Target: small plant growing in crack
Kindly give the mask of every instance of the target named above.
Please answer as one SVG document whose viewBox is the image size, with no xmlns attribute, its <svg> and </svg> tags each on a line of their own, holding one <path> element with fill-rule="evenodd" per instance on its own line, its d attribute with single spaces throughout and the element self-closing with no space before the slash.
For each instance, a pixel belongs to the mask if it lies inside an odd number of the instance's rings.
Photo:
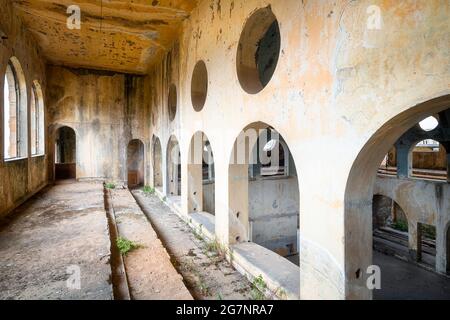
<svg viewBox="0 0 450 320">
<path fill-rule="evenodd" d="M 229 251 L 227 247 L 221 244 L 216 238 L 212 241 L 206 242 L 206 250 L 211 253 L 216 253 L 220 259 L 217 262 L 226 258 L 227 254 L 230 254 L 231 257 L 231 251 Z"/>
<path fill-rule="evenodd" d="M 144 194 L 149 195 L 154 195 L 155 193 L 155 188 L 150 186 L 144 186 L 143 190 Z"/>
<path fill-rule="evenodd" d="M 287 296 L 286 291 L 282 288 L 280 287 L 276 290 L 275 295 L 278 297 L 283 300 L 287 300 Z"/>
<path fill-rule="evenodd" d="M 205 283 L 200 279 L 197 284 L 199 291 L 200 289 L 201 294 L 205 296 L 209 296 L 210 294 L 210 290 L 207 284 Z M 199 278 L 201 277 L 198 274 Z"/>
<path fill-rule="evenodd" d="M 202 233 L 203 235 L 202 227 L 204 226 L 200 225 L 198 229 L 198 232 L 196 228 L 193 229 L 193 233 L 196 239 L 201 240 L 202 242 L 203 238 Z"/>
<path fill-rule="evenodd" d="M 267 287 L 267 285 L 262 276 L 263 275 L 259 275 L 259 276 L 253 279 L 252 286 L 251 295 L 253 300 L 265 300 L 265 296 L 264 292 L 266 291 Z"/>
<path fill-rule="evenodd" d="M 132 241 L 122 237 L 120 237 L 116 240 L 116 244 L 119 250 L 122 255 L 126 255 L 130 252 L 134 250 L 142 247 L 143 246 Z"/>
<path fill-rule="evenodd" d="M 162 199 L 163 202 L 166 202 L 167 198 L 165 195 Z"/>
<path fill-rule="evenodd" d="M 109 182 L 105 184 L 105 188 L 110 189 L 115 189 L 116 187 L 116 185 L 114 183 L 110 182 Z"/>
</svg>

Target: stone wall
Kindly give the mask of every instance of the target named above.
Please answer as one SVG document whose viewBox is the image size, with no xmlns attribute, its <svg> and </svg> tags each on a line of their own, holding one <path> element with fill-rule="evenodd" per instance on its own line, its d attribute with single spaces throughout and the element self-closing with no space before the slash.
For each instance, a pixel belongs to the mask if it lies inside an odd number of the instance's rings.
<svg viewBox="0 0 450 320">
<path fill-rule="evenodd" d="M 26 86 L 28 101 L 26 101 L 29 111 L 32 84 L 34 80 L 38 81 L 42 88 L 44 97 L 46 93 L 45 60 L 43 59 L 37 43 L 24 26 L 13 10 L 11 1 L 2 1 L 0 8 L 0 34 L 2 34 L 0 41 L 0 88 L 2 88 L 0 100 L 0 214 L 0 218 L 7 214 L 48 183 L 47 182 L 47 155 L 31 157 L 31 133 L 28 129 L 27 143 L 25 152 L 26 156 L 14 160 L 4 161 L 4 125 L 3 116 L 4 104 L 3 93 L 5 73 L 9 59 L 14 56 L 19 61 L 24 74 Z M 27 112 L 28 117 L 26 122 L 30 128 L 30 112 Z"/>
<path fill-rule="evenodd" d="M 54 66 L 48 66 L 47 70 L 48 80 L 48 96 L 47 103 L 50 121 L 49 154 L 53 156 L 54 151 L 51 147 L 54 143 L 56 129 L 65 126 L 71 127 L 76 133 L 76 163 L 77 179 L 101 179 L 122 182 L 127 181 L 127 148 L 130 141 L 134 139 L 139 139 L 145 143 L 145 152 L 149 152 L 149 103 L 150 99 L 149 90 L 145 88 L 146 81 L 145 77 L 97 71 L 65 68 Z"/>
</svg>

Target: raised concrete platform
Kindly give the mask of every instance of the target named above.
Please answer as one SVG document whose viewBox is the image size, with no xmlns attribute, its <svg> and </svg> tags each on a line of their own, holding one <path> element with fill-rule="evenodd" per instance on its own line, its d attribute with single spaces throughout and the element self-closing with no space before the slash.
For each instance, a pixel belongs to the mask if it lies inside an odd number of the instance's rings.
<svg viewBox="0 0 450 320">
<path fill-rule="evenodd" d="M 298 266 L 277 254 L 269 250 L 254 243 L 243 243 L 231 246 L 232 254 L 232 262 L 234 267 L 247 276 L 250 280 L 261 275 L 269 290 L 275 293 L 279 298 L 293 300 L 299 300 L 300 296 L 300 271 Z"/>
<path fill-rule="evenodd" d="M 137 300 L 192 300 L 192 296 L 184 284 L 182 276 L 179 274 L 170 261 L 170 257 L 158 236 L 128 189 L 116 189 L 111 191 L 111 198 L 119 235 L 142 246 L 124 256 L 124 262 L 127 275 L 131 298 Z"/>
<path fill-rule="evenodd" d="M 198 213 L 193 213 L 189 215 L 189 223 L 193 227 L 198 231 L 200 230 L 202 236 L 203 236 L 210 240 L 214 240 L 215 238 L 215 216 L 209 213 L 205 212 L 196 212 Z"/>
</svg>

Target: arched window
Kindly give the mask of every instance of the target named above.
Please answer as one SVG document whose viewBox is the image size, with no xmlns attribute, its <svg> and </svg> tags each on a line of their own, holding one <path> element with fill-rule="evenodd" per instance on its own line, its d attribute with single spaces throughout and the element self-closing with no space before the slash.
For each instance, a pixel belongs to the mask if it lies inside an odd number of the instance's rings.
<svg viewBox="0 0 450 320">
<path fill-rule="evenodd" d="M 33 86 L 31 92 L 30 109 L 31 117 L 31 155 L 43 155 L 45 152 L 45 144 L 44 121 L 44 108 L 42 92 L 40 85 L 37 81 L 34 81 Z"/>
<path fill-rule="evenodd" d="M 25 79 L 21 66 L 17 59 L 13 57 L 8 62 L 5 75 L 4 88 L 4 158 L 8 160 L 27 156 L 27 103 Z"/>
</svg>

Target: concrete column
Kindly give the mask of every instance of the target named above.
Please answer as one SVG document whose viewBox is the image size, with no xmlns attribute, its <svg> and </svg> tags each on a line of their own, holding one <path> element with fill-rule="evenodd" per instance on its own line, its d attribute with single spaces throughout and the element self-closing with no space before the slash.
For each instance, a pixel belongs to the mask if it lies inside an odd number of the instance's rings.
<svg viewBox="0 0 450 320">
<path fill-rule="evenodd" d="M 421 240 L 421 231 L 419 227 L 419 224 L 415 222 L 408 221 L 408 239 L 409 255 L 409 259 L 412 261 L 420 261 L 421 259 L 421 246 L 418 244 Z"/>
<path fill-rule="evenodd" d="M 167 184 L 168 182 L 168 195 L 170 196 L 174 196 L 178 195 L 178 164 L 174 163 L 172 158 L 169 154 L 168 165 L 167 163 L 168 169 L 168 179 Z"/>
<path fill-rule="evenodd" d="M 447 154 L 447 182 L 450 183 L 450 152 L 448 153 Z"/>
<path fill-rule="evenodd" d="M 410 151 L 410 147 L 408 146 L 400 145 L 402 146 L 397 146 L 397 177 L 401 178 L 405 178 L 409 177 L 411 172 L 412 167 L 411 155 L 409 151 Z"/>
<path fill-rule="evenodd" d="M 248 164 L 231 164 L 229 167 L 229 224 L 230 222 L 229 240 L 230 244 L 248 241 L 249 222 L 248 203 Z"/>
<path fill-rule="evenodd" d="M 164 196 L 168 196 L 169 194 L 169 167 L 169 162 L 167 148 L 163 149 L 165 150 L 162 149 L 161 160 L 162 158 L 161 164 L 162 184 L 162 188 Z"/>
<path fill-rule="evenodd" d="M 445 229 L 445 225 L 442 224 L 444 223 L 438 223 L 436 229 L 436 271 L 443 274 L 447 273 L 447 265 L 448 263 L 447 258 L 448 258 L 447 254 L 448 248 L 447 233 Z M 439 218 L 438 221 L 440 220 Z"/>
<path fill-rule="evenodd" d="M 218 156 L 215 155 L 215 201 L 215 231 L 217 239 L 224 245 L 228 245 L 229 241 L 229 214 L 228 207 L 229 203 L 228 182 L 228 171 L 229 165 L 227 156 L 220 156 L 220 148 L 218 151 Z"/>
<path fill-rule="evenodd" d="M 154 148 L 153 161 L 153 185 L 156 189 L 156 187 L 160 187 L 163 185 L 162 164 L 162 157 L 161 148 L 160 144 L 155 144 Z"/>
<path fill-rule="evenodd" d="M 202 164 L 188 164 L 188 213 L 192 213 L 199 212 L 203 211 L 203 193 L 202 168 Z"/>
<path fill-rule="evenodd" d="M 450 225 L 445 232 L 446 233 L 445 240 L 445 251 L 446 255 L 445 256 L 446 274 L 449 275 L 450 275 Z"/>
</svg>

